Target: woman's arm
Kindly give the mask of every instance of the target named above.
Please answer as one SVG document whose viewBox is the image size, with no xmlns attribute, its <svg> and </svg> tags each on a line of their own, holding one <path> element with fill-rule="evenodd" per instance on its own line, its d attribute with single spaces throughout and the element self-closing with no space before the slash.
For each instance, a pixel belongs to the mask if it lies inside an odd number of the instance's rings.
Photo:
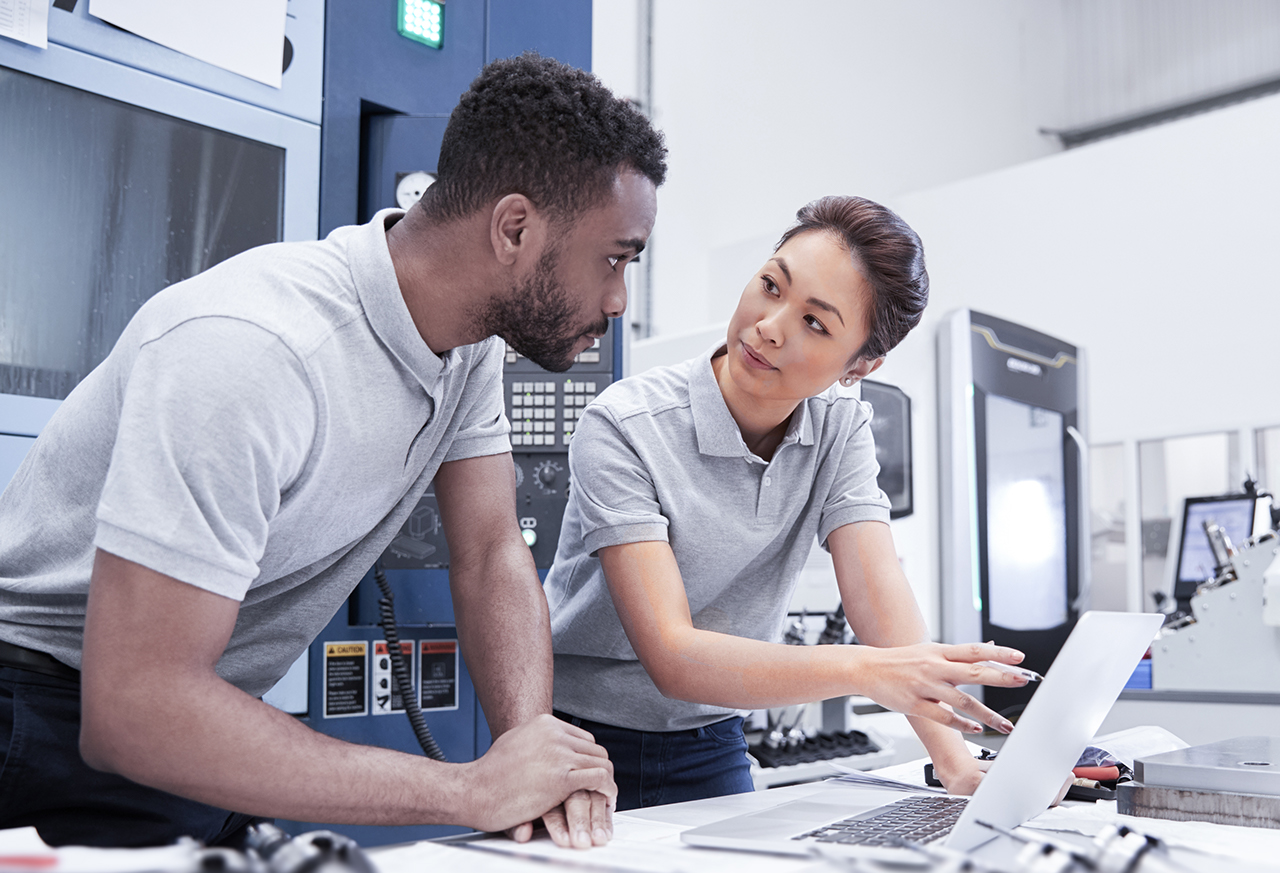
<svg viewBox="0 0 1280 873">
<path fill-rule="evenodd" d="M 973 682 L 1002 685 L 1020 684 L 1022 680 L 972 662 L 991 658 L 1014 663 L 1022 658 L 1014 650 L 986 645 L 944 646 L 933 643 L 889 649 L 860 646 L 796 647 L 697 629 L 693 624 L 681 573 L 668 543 L 651 541 L 605 547 L 598 552 L 613 601 L 630 643 L 660 692 L 669 698 L 742 709 L 760 709 L 803 703 L 849 694 L 863 694 L 895 710 L 934 720 L 949 728 L 980 732 L 981 726 L 939 704 L 943 701 L 994 726 L 1008 723 L 970 697 L 953 686 Z M 922 620 L 916 640 L 925 638 Z"/>
<path fill-rule="evenodd" d="M 900 567 L 889 526 L 881 522 L 860 522 L 839 527 L 827 537 L 848 621 L 861 642 L 874 647 L 910 647 L 929 640 L 927 628 L 907 580 Z M 941 688 L 941 693 L 918 689 L 892 689 L 884 685 L 902 680 L 886 675 L 872 679 L 875 693 L 864 691 L 865 695 L 906 714 L 929 754 L 939 777 L 951 794 L 972 794 L 982 776 L 979 765 L 967 749 L 960 735 L 937 719 L 929 720 L 927 712 L 888 704 L 884 700 L 912 693 L 934 700 L 932 706 L 953 705 L 971 714 L 981 713 L 981 721 L 1007 733 L 1013 725 L 954 687 Z M 970 665 L 971 675 L 951 673 L 941 679 L 945 685 L 974 683 L 1011 686 L 1025 685 L 1025 680 L 1000 673 L 1004 681 L 993 681 L 995 671 Z M 994 659 L 1013 664 L 1022 660 L 1021 652 L 999 647 L 1002 656 Z M 992 646 L 950 647 L 993 650 Z M 927 683 L 925 671 L 914 682 Z M 993 657 L 987 653 L 974 660 Z"/>
</svg>

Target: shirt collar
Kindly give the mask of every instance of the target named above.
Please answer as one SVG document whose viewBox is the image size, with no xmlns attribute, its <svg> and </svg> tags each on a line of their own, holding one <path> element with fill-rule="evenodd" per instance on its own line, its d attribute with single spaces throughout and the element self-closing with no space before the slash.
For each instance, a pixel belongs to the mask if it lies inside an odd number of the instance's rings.
<svg viewBox="0 0 1280 873">
<path fill-rule="evenodd" d="M 711 360 L 726 348 L 725 343 L 717 343 L 695 361 L 689 382 L 690 406 L 700 453 L 706 455 L 720 457 L 742 457 L 760 459 L 747 448 L 737 424 L 728 409 L 716 379 Z M 785 446 L 796 442 L 808 446 L 814 443 L 813 424 L 807 401 L 802 401 L 792 415 L 785 435 L 774 455 Z"/>
<path fill-rule="evenodd" d="M 426 344 L 413 321 L 403 297 L 387 245 L 386 231 L 404 216 L 404 210 L 386 209 L 377 213 L 354 237 L 350 247 L 352 276 L 362 307 L 375 334 L 402 366 L 410 371 L 428 394 L 433 394 L 442 377 L 456 364 L 457 356 L 453 349 L 438 356 Z"/>
</svg>

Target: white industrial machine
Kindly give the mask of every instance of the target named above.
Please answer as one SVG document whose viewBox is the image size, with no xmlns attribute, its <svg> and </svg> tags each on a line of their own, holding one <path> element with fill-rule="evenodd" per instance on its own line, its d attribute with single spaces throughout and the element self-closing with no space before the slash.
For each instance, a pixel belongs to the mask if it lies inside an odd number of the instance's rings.
<svg viewBox="0 0 1280 873">
<path fill-rule="evenodd" d="M 1172 690 L 1238 692 L 1280 692 L 1280 535 L 1269 529 L 1244 541 L 1239 547 L 1233 545 L 1224 527 L 1206 519 L 1202 525 L 1217 568 L 1212 576 L 1199 585 L 1190 601 L 1190 612 L 1166 625 L 1152 647 L 1152 690 Z"/>
</svg>

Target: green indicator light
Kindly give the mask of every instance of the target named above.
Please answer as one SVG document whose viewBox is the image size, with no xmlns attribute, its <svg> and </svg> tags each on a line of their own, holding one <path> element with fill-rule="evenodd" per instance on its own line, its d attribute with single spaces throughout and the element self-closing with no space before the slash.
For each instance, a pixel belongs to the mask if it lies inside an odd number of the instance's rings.
<svg viewBox="0 0 1280 873">
<path fill-rule="evenodd" d="M 520 532 L 527 545 L 531 548 L 537 543 L 537 535 L 535 531 L 531 529 L 524 529 Z"/>
<path fill-rule="evenodd" d="M 397 29 L 400 35 L 433 48 L 439 49 L 443 47 L 444 3 L 440 0 L 399 0 L 398 11 Z"/>
</svg>

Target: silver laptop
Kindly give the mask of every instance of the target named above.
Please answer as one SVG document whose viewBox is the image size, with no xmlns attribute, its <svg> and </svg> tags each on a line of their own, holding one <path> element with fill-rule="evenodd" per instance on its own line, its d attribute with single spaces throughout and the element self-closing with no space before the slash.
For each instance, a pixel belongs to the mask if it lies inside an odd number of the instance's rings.
<svg viewBox="0 0 1280 873">
<path fill-rule="evenodd" d="M 1049 807 L 1079 756 L 1101 724 L 1160 627 L 1164 616 L 1155 614 L 1087 612 L 1077 624 L 972 798 L 906 793 L 830 782 L 812 796 L 684 831 L 682 841 L 695 846 L 800 855 L 808 854 L 819 844 L 839 853 L 905 859 L 908 853 L 923 857 L 910 845 L 939 845 L 966 852 L 999 835 L 980 821 L 1011 830 Z"/>
</svg>

